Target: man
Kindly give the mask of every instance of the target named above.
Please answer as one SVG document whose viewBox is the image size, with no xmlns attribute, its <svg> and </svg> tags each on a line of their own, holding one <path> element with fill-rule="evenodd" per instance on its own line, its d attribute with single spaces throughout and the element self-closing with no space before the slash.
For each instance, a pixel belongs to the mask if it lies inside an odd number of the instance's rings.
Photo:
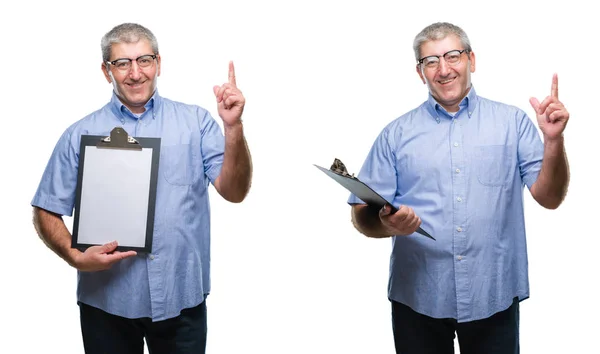
<svg viewBox="0 0 600 354">
<path fill-rule="evenodd" d="M 217 123 L 205 109 L 172 101 L 159 95 L 156 88 L 161 62 L 157 41 L 151 31 L 137 24 L 124 23 L 115 27 L 102 38 L 101 44 L 103 60 L 101 68 L 107 81 L 113 85 L 112 99 L 108 104 L 70 126 L 57 143 L 32 202 L 35 228 L 47 246 L 78 270 L 77 295 L 85 353 L 143 353 L 144 338 L 151 353 L 204 353 L 206 338 L 206 297 L 210 290 L 210 222 L 208 189 L 210 181 L 222 197 L 231 202 L 242 202 L 251 184 L 251 160 L 244 136 L 241 118 L 245 103 L 244 97 L 237 87 L 233 64 L 229 63 L 229 81 L 213 88 L 224 131 L 224 136 Z M 117 252 L 117 242 L 87 248 L 84 252 L 71 248 L 71 236 L 62 219 L 61 215 L 72 215 L 76 190 L 80 138 L 82 134 L 109 136 L 114 126 L 121 126 L 132 136 L 161 137 L 161 145 L 152 254 L 137 254 L 133 251 Z"/>
<path fill-rule="evenodd" d="M 379 211 L 366 205 L 354 195 L 350 196 L 353 223 L 358 230 L 367 236 L 376 238 L 393 237 L 388 294 L 391 304 L 396 353 L 453 353 L 453 340 L 456 332 L 462 354 L 519 353 L 519 302 L 529 297 L 529 290 L 523 204 L 523 189 L 526 184 L 533 198 L 543 207 L 553 209 L 560 205 L 566 193 L 569 177 L 562 135 L 570 115 L 558 98 L 558 78 L 553 76 L 550 95 L 541 102 L 534 98 L 530 100 L 544 139 L 543 144 L 534 124 L 522 110 L 478 96 L 471 84 L 471 73 L 475 72 L 475 56 L 466 33 L 460 28 L 448 23 L 435 23 L 422 30 L 414 40 L 417 73 L 430 92 L 426 102 L 387 125 L 375 141 L 358 177 L 399 209 L 393 214 L 388 204 Z M 435 237 L 435 241 L 413 232 L 420 226 Z"/>
</svg>

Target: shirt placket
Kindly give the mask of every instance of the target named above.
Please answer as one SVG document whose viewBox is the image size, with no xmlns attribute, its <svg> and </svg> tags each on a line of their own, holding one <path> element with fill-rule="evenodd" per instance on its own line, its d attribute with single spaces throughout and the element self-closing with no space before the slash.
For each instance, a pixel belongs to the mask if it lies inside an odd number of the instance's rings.
<svg viewBox="0 0 600 354">
<path fill-rule="evenodd" d="M 153 252 L 146 255 L 146 260 L 148 275 L 149 292 L 151 312 L 151 318 L 162 318 L 166 313 L 163 274 L 164 263 L 162 258 L 157 250 L 161 248 L 159 232 L 160 232 L 155 222 L 153 233 L 153 244 L 152 246 Z M 151 123 L 155 121 L 156 115 L 156 110 L 152 107 L 147 107 L 148 111 L 138 117 L 129 112 L 122 112 L 121 121 L 129 135 L 133 137 L 146 137 L 158 136 L 156 130 L 156 125 Z M 128 114 L 129 119 L 125 118 Z"/>
<path fill-rule="evenodd" d="M 153 252 L 147 256 L 147 261 L 148 279 L 150 294 L 150 302 L 152 318 L 161 318 L 166 315 L 166 310 L 164 284 L 164 260 L 160 251 L 162 247 L 160 234 L 159 223 L 154 222 Z M 136 125 L 136 136 L 160 136 L 156 130 L 157 125 L 151 123 L 156 122 L 156 111 L 155 107 L 151 107 L 148 112 L 141 116 Z"/>
<path fill-rule="evenodd" d="M 462 127 L 466 117 L 464 110 L 455 115 L 450 126 L 451 165 L 452 171 L 452 189 L 453 193 L 452 197 L 453 225 L 453 251 L 455 275 L 456 298 L 457 304 L 457 317 L 460 319 L 467 315 L 467 312 L 470 305 L 468 266 L 469 262 L 468 255 L 466 255 L 468 226 L 466 225 L 467 215 L 466 185 L 467 181 L 466 168 L 464 154 L 464 139 Z"/>
</svg>

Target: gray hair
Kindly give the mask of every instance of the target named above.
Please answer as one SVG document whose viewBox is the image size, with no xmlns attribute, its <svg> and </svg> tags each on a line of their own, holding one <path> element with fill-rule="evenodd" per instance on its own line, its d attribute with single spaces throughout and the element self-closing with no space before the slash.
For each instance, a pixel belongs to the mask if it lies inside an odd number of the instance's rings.
<svg viewBox="0 0 600 354">
<path fill-rule="evenodd" d="M 103 36 L 101 42 L 101 46 L 103 62 L 106 62 L 110 60 L 112 45 L 120 43 L 137 43 L 140 39 L 145 39 L 149 41 L 152 47 L 153 54 L 158 54 L 158 43 L 156 38 L 150 30 L 138 24 L 132 23 L 124 23 L 116 26 Z"/>
<path fill-rule="evenodd" d="M 444 22 L 438 22 L 425 27 L 415 38 L 413 44 L 413 48 L 417 62 L 422 54 L 420 52 L 422 44 L 428 41 L 435 41 L 444 39 L 449 35 L 455 35 L 459 38 L 464 49 L 471 53 L 472 50 L 469 39 L 466 33 L 459 27 L 450 23 Z"/>
</svg>

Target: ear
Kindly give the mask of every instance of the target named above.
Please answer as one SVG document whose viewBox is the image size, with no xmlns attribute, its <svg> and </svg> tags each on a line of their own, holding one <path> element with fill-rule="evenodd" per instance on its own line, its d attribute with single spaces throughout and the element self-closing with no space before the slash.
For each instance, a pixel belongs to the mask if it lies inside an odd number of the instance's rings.
<svg viewBox="0 0 600 354">
<path fill-rule="evenodd" d="M 473 73 L 475 72 L 476 66 L 476 61 L 474 52 L 472 52 L 470 53 L 469 54 L 470 68 L 470 72 Z"/>
<path fill-rule="evenodd" d="M 425 78 L 421 69 L 421 65 L 419 64 L 416 65 L 416 70 L 424 85 L 425 83 L 426 85 L 426 81 Z"/>
<path fill-rule="evenodd" d="M 157 63 L 157 76 L 160 76 L 161 72 L 161 58 L 159 54 L 157 54 L 157 59 L 156 57 Z"/>
<path fill-rule="evenodd" d="M 104 63 L 101 64 L 101 69 L 108 83 L 112 83 L 112 81 L 110 75 L 109 76 L 107 65 Z"/>
</svg>

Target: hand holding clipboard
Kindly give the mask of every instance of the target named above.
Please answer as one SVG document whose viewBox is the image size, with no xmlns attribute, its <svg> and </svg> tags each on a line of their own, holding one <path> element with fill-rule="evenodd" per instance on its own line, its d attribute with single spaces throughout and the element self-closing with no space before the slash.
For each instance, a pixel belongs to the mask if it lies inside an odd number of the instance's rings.
<svg viewBox="0 0 600 354">
<path fill-rule="evenodd" d="M 375 207 L 382 208 L 387 204 L 391 207 L 389 214 L 394 214 L 399 210 L 396 208 L 368 186 L 352 175 L 348 173 L 343 163 L 338 159 L 335 160 L 330 170 L 317 165 L 313 165 L 316 167 L 340 184 L 367 204 Z M 433 240 L 436 240 L 431 235 L 419 227 L 416 232 Z"/>
</svg>

